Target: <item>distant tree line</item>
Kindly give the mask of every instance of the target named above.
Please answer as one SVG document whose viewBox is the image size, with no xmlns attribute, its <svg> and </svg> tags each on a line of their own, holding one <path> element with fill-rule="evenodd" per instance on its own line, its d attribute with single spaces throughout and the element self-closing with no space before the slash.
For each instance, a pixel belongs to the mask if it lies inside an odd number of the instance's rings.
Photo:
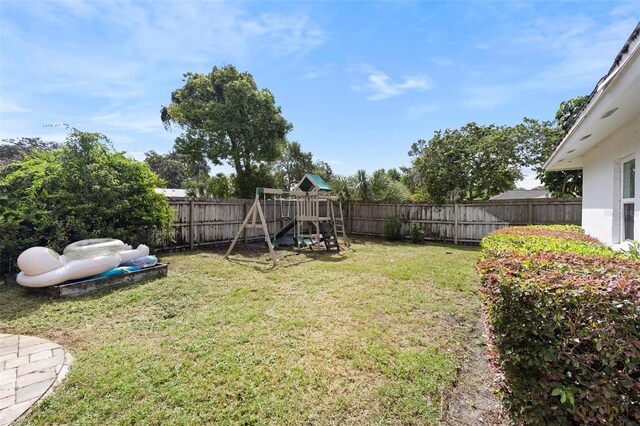
<svg viewBox="0 0 640 426">
<path fill-rule="evenodd" d="M 144 162 L 160 177 L 159 183 L 166 188 L 184 188 L 190 196 L 214 198 L 252 198 L 258 186 L 291 189 L 308 171 L 322 176 L 343 200 L 378 201 L 426 200 L 438 203 L 454 200 L 471 200 L 486 199 L 515 187 L 517 181 L 523 178 L 522 169 L 527 168 L 535 171 L 538 179 L 556 196 L 581 196 L 582 171 L 546 172 L 542 166 L 574 122 L 587 100 L 586 96 L 562 102 L 552 122 L 526 118 L 516 126 L 482 125 L 472 122 L 457 129 L 437 130 L 429 140 L 420 139 L 410 147 L 411 166 L 388 170 L 380 169 L 370 174 L 360 169 L 352 176 L 337 176 L 327 162 L 314 160 L 312 152 L 304 151 L 300 143 L 286 139 L 293 126 L 284 117 L 269 89 L 259 89 L 251 75 L 228 65 L 213 68 L 208 74 L 190 73 L 184 74 L 184 85 L 172 92 L 170 104 L 161 108 L 160 117 L 166 128 L 177 127 L 182 131 L 175 141 L 173 150 L 166 154 L 150 151 L 146 153 Z M 0 168 L 33 152 L 55 150 L 59 145 L 36 138 L 5 139 L 0 147 Z M 211 174 L 211 166 L 230 165 L 234 172 L 227 174 Z"/>
<path fill-rule="evenodd" d="M 545 172 L 541 166 L 570 127 L 586 101 L 586 96 L 562 102 L 553 122 L 526 118 L 517 126 L 481 125 L 471 122 L 458 129 L 437 130 L 429 141 L 422 139 L 413 144 L 409 153 L 412 159 L 411 167 L 388 171 L 378 170 L 369 175 L 362 169 L 351 177 L 335 176 L 327 163 L 313 161 L 312 152 L 303 152 L 299 143 L 287 141 L 286 136 L 293 126 L 283 117 L 270 90 L 258 88 L 251 74 L 229 66 L 215 67 L 208 74 L 186 73 L 183 86 L 172 92 L 170 105 L 161 108 L 161 117 L 166 127 L 177 126 L 184 131 L 176 140 L 174 156 L 181 156 L 183 164 L 200 164 L 207 161 L 215 165 L 226 163 L 236 170 L 231 176 L 182 174 L 185 178 L 181 184 L 195 194 L 214 190 L 210 196 L 234 196 L 244 198 L 253 196 L 256 186 L 272 186 L 290 188 L 308 171 L 322 175 L 344 199 L 365 201 L 400 200 L 428 200 L 439 203 L 454 199 L 461 200 L 486 199 L 512 188 L 522 176 L 522 168 L 532 168 L 545 186 L 557 196 L 577 196 L 581 194 L 581 171 Z"/>
<path fill-rule="evenodd" d="M 561 103 L 555 121 L 544 121 L 528 118 L 514 126 L 479 125 L 473 122 L 456 129 L 438 130 L 429 141 L 420 140 L 413 144 L 409 153 L 412 158 L 412 170 L 417 196 L 440 203 L 450 200 L 467 200 L 486 199 L 515 187 L 516 182 L 522 178 L 522 168 L 531 168 L 536 172 L 536 176 L 554 196 L 580 196 L 582 192 L 582 174 L 580 170 L 549 172 L 544 170 L 543 164 L 568 131 L 588 97 L 580 97 Z"/>
</svg>

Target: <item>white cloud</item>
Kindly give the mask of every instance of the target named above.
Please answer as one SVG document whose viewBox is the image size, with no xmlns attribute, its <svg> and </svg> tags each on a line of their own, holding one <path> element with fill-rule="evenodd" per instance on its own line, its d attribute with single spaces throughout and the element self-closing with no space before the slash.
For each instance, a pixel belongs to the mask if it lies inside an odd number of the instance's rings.
<svg viewBox="0 0 640 426">
<path fill-rule="evenodd" d="M 538 73 L 507 83 L 488 84 L 462 88 L 467 97 L 460 104 L 469 109 L 491 109 L 505 104 L 511 100 L 542 91 L 552 91 L 578 89 L 595 86 L 598 80 L 607 72 L 617 53 L 621 48 L 637 22 L 627 15 L 622 16 L 605 26 L 596 26 L 592 19 L 582 16 L 559 16 L 536 20 L 519 28 L 517 33 L 508 33 L 497 39 L 488 41 L 476 46 L 482 49 L 492 49 L 500 47 L 501 51 L 515 55 L 528 52 L 548 58 L 551 65 L 539 69 Z"/>
<path fill-rule="evenodd" d="M 0 114 L 19 113 L 24 113 L 29 112 L 29 109 L 23 107 L 17 104 L 12 102 L 5 99 L 0 99 Z"/>
<path fill-rule="evenodd" d="M 614 8 L 610 13 L 611 16 L 616 17 L 622 17 L 637 16 L 638 10 L 638 4 L 636 0 L 634 0 L 622 4 Z"/>
<path fill-rule="evenodd" d="M 103 113 L 89 117 L 90 121 L 101 125 L 105 132 L 112 130 L 124 130 L 136 133 L 148 133 L 164 131 L 159 112 L 150 108 L 139 107 L 133 109 L 129 108 L 107 113 Z"/>
<path fill-rule="evenodd" d="M 254 15 L 248 14 L 238 3 L 212 2 L 183 2 L 179 3 L 171 2 L 153 2 L 144 8 L 136 4 L 126 3 L 124 7 L 114 7 L 108 9 L 107 19 L 115 26 L 124 28 L 132 33 L 129 48 L 134 50 L 147 59 L 157 62 L 166 62 L 180 60 L 209 64 L 212 57 L 227 57 L 235 61 L 242 61 L 254 55 L 278 58 L 305 54 L 325 42 L 327 36 L 320 26 L 304 14 L 285 14 L 269 13 Z"/>
<path fill-rule="evenodd" d="M 17 12 L 3 14 L 0 32 L 2 75 L 0 82 L 0 137 L 5 138 L 28 136 L 39 136 L 46 140 L 63 140 L 68 132 L 41 128 L 44 123 L 67 123 L 84 131 L 97 131 L 110 137 L 118 149 L 141 151 L 134 138 L 143 135 L 141 139 L 155 147 L 171 146 L 176 135 L 165 131 L 159 117 L 160 105 L 169 102 L 170 91 L 177 86 L 183 71 L 208 72 L 211 66 L 233 63 L 243 70 L 252 62 L 290 63 L 323 44 L 328 37 L 320 26 L 304 13 L 256 13 L 239 3 L 158 1 L 154 2 L 64 0 L 60 2 L 31 2 L 21 5 L 16 2 L 8 2 L 7 8 L 15 8 Z M 33 29 L 23 24 L 33 20 Z"/>
<path fill-rule="evenodd" d="M 244 10 L 240 4 L 219 2 L 169 2 L 161 1 L 148 3 L 122 2 L 86 2 L 70 0 L 61 3 L 47 2 L 35 3 L 24 11 L 40 19 L 50 16 L 50 40 L 31 35 L 8 19 L 3 19 L 2 37 L 12 49 L 2 49 L 3 75 L 19 76 L 25 83 L 13 84 L 37 94 L 75 94 L 113 99 L 127 99 L 145 96 L 150 90 L 154 90 L 155 72 L 180 76 L 186 70 L 209 70 L 211 66 L 227 63 L 244 63 L 269 59 L 295 58 L 305 54 L 324 43 L 327 37 L 319 25 L 303 14 L 252 14 Z M 85 26 L 95 27 L 96 34 L 104 28 L 109 28 L 108 34 L 89 40 L 78 39 L 72 31 L 64 35 L 71 22 L 78 28 Z"/>
<path fill-rule="evenodd" d="M 85 19 L 94 16 L 97 12 L 92 2 L 81 0 L 57 0 L 57 3 L 65 8 L 77 17 Z"/>
<path fill-rule="evenodd" d="M 433 57 L 432 59 L 431 57 L 431 62 L 435 64 L 435 65 L 442 66 L 444 67 L 453 65 L 454 63 L 451 59 L 444 57 Z"/>
<path fill-rule="evenodd" d="M 363 65 L 360 70 L 367 75 L 367 83 L 354 87 L 357 90 L 370 92 L 366 99 L 369 100 L 381 100 L 401 95 L 409 91 L 424 91 L 432 89 L 433 84 L 430 78 L 426 75 L 411 75 L 407 76 L 400 82 L 395 82 L 385 73 L 376 69 L 369 65 Z"/>
</svg>

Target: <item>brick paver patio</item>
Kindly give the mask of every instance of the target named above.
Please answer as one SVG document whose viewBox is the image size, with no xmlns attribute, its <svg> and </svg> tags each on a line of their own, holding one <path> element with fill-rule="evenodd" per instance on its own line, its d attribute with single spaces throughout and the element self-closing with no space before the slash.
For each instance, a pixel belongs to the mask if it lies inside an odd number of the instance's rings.
<svg viewBox="0 0 640 426">
<path fill-rule="evenodd" d="M 7 426 L 27 412 L 34 405 L 55 388 L 64 378 L 72 361 L 70 354 L 57 344 L 39 337 L 7 334 L 0 333 L 0 426 Z"/>
</svg>

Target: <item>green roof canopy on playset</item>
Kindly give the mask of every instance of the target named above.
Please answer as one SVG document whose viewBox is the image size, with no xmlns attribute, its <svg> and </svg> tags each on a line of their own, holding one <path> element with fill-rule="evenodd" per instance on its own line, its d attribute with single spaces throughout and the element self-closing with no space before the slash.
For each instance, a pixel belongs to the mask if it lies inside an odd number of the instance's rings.
<svg viewBox="0 0 640 426">
<path fill-rule="evenodd" d="M 297 190 L 306 191 L 321 191 L 332 192 L 331 188 L 328 184 L 323 178 L 316 174 L 311 173 L 307 173 L 299 183 L 296 187 Z"/>
</svg>

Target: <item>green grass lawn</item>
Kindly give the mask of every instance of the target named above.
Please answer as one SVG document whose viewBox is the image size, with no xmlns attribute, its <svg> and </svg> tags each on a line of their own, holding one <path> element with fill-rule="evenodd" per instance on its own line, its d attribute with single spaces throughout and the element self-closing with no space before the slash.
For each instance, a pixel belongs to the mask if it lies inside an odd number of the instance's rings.
<svg viewBox="0 0 640 426">
<path fill-rule="evenodd" d="M 169 277 L 113 292 L 72 300 L 55 301 L 14 288 L 0 293 L 0 331 L 49 338 L 69 348 L 76 360 L 65 383 L 27 418 L 28 424 L 329 424 L 433 424 L 441 418 L 471 331 L 480 313 L 474 266 L 478 255 L 477 248 L 399 243 L 365 240 L 353 245 L 353 251 L 329 254 L 323 252 L 281 253 L 280 267 L 270 270 L 265 251 L 244 253 L 245 258 L 266 263 L 223 261 L 220 250 L 161 254 L 161 260 L 169 263 Z"/>
</svg>

